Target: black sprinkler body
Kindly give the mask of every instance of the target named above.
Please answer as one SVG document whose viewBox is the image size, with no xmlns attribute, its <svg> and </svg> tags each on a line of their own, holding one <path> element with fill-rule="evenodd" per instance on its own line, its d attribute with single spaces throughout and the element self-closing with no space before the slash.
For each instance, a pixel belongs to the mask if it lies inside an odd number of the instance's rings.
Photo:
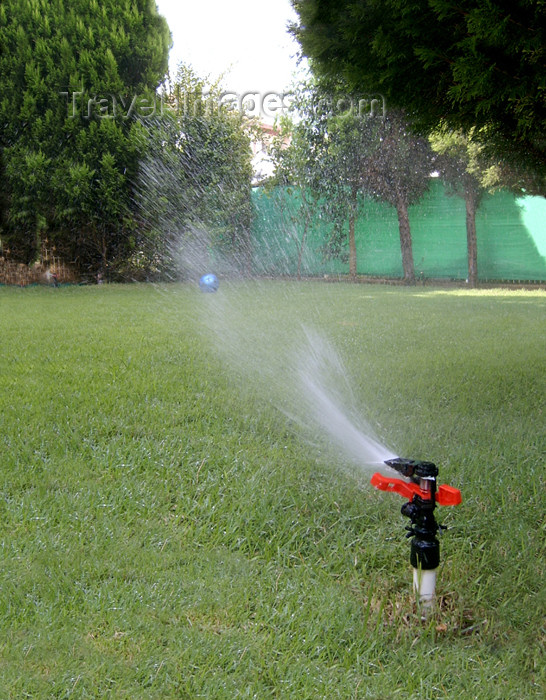
<svg viewBox="0 0 546 700">
<path fill-rule="evenodd" d="M 414 493 L 412 500 L 404 504 L 401 509 L 401 513 L 410 519 L 412 525 L 405 528 L 408 532 L 407 537 L 412 537 L 411 545 L 410 560 L 412 567 L 426 570 L 437 569 L 440 559 L 440 545 L 436 536 L 441 527 L 436 521 L 434 513 L 436 505 L 436 478 L 439 469 L 432 462 L 418 461 L 400 458 L 384 462 L 389 466 L 409 478 L 430 494 L 430 498 L 424 498 Z"/>
<path fill-rule="evenodd" d="M 401 508 L 402 514 L 410 519 L 411 525 L 406 527 L 407 537 L 411 537 L 410 561 L 414 572 L 414 587 L 420 598 L 420 602 L 425 606 L 432 605 L 435 589 L 436 570 L 440 561 L 440 546 L 437 536 L 438 531 L 444 528 L 436 522 L 434 512 L 436 505 L 453 506 L 461 503 L 461 494 L 458 489 L 444 485 L 437 486 L 438 469 L 434 463 L 403 458 L 395 458 L 384 461 L 387 465 L 409 480 L 393 479 L 377 473 L 373 475 L 371 481 L 372 485 L 381 490 L 395 492 L 409 499 Z"/>
</svg>

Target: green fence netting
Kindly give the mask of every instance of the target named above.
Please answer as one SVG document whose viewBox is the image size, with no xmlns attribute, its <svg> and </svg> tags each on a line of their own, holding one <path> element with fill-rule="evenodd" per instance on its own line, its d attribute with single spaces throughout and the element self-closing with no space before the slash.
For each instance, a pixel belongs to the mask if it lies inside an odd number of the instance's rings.
<svg viewBox="0 0 546 700">
<path fill-rule="evenodd" d="M 318 210 L 303 209 L 299 191 L 282 188 L 266 191 L 257 187 L 252 194 L 255 212 L 252 234 L 255 268 L 258 273 L 277 275 L 296 275 L 299 269 L 302 275 L 348 274 L 348 259 L 324 257 L 324 247 L 330 235 L 331 225 L 321 219 Z M 542 197 L 516 197 L 507 191 L 484 196 L 476 216 L 478 247 L 478 272 L 480 280 L 546 281 L 546 199 Z M 433 179 L 429 190 L 420 202 L 409 209 L 415 267 L 417 277 L 463 280 L 467 277 L 466 219 L 464 200 L 448 195 L 440 181 Z M 355 229 L 357 253 L 357 273 L 362 275 L 399 278 L 403 276 L 396 210 L 387 204 L 370 199 L 363 199 Z"/>
</svg>

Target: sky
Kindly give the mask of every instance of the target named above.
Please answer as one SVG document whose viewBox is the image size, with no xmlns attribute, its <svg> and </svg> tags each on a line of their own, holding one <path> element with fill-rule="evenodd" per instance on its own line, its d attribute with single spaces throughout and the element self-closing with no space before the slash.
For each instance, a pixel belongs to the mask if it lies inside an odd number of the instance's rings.
<svg viewBox="0 0 546 700">
<path fill-rule="evenodd" d="M 297 18 L 289 0 L 156 0 L 159 12 L 166 18 L 174 40 L 169 59 L 171 74 L 175 73 L 176 67 L 180 61 L 191 65 L 198 75 L 215 79 L 225 73 L 222 83 L 227 90 L 240 94 L 249 92 L 270 93 L 281 93 L 289 89 L 296 67 L 297 43 L 286 31 L 287 23 Z"/>
</svg>

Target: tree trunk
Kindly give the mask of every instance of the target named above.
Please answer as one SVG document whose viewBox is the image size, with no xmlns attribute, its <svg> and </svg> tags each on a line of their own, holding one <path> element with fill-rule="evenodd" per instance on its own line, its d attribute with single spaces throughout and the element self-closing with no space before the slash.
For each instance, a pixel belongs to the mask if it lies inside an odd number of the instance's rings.
<svg viewBox="0 0 546 700">
<path fill-rule="evenodd" d="M 356 278 L 357 270 L 357 259 L 355 235 L 355 224 L 357 205 L 357 197 L 358 193 L 357 190 L 353 190 L 351 200 L 349 215 L 349 273 L 352 279 Z"/>
<path fill-rule="evenodd" d="M 478 279 L 477 256 L 477 241 L 475 215 L 476 215 L 476 199 L 473 194 L 467 192 L 465 196 L 466 212 L 467 249 L 468 263 L 468 285 L 473 288 L 477 287 Z"/>
<path fill-rule="evenodd" d="M 252 277 L 253 265 L 253 261 L 252 240 L 250 228 L 249 224 L 245 232 L 245 240 L 244 261 L 245 273 L 248 277 Z"/>
<path fill-rule="evenodd" d="M 42 245 L 41 232 L 39 220 L 36 225 L 35 246 L 36 250 L 35 251 L 34 258 L 33 262 L 41 262 Z"/>
<path fill-rule="evenodd" d="M 241 229 L 238 228 L 238 221 L 232 219 L 231 224 L 231 232 L 230 239 L 232 255 L 234 256 L 235 264 L 238 270 L 243 276 L 252 277 L 252 240 L 250 228 L 250 224 Z"/>
<path fill-rule="evenodd" d="M 306 241 L 307 233 L 312 214 L 311 209 L 311 203 L 307 201 L 305 194 L 302 191 L 302 200 L 304 215 L 304 227 L 301 240 L 298 249 L 297 272 L 297 279 L 301 281 L 301 268 L 303 256 L 303 253 Z"/>
<path fill-rule="evenodd" d="M 301 269 L 303 253 L 304 248 L 305 244 L 309 221 L 307 216 L 304 223 L 304 228 L 298 251 L 297 270 L 297 279 L 301 281 Z"/>
<path fill-rule="evenodd" d="M 412 246 L 412 241 L 409 220 L 407 205 L 403 199 L 399 197 L 396 206 L 399 224 L 399 230 L 403 269 L 404 275 L 404 281 L 408 284 L 415 284 L 415 279 L 414 264 Z"/>
<path fill-rule="evenodd" d="M 104 278 L 106 275 L 108 264 L 107 245 L 107 241 L 105 233 L 103 231 L 102 236 L 101 246 L 102 250 L 102 271 L 101 269 Z"/>
</svg>

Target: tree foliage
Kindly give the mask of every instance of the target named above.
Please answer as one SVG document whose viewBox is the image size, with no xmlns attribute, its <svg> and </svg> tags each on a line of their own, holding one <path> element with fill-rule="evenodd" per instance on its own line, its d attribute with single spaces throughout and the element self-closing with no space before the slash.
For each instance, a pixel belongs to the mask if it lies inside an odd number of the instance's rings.
<svg viewBox="0 0 546 700">
<path fill-rule="evenodd" d="M 313 69 L 322 75 L 341 75 L 354 90 L 383 94 L 389 107 L 403 108 L 422 131 L 432 131 L 441 123 L 455 130 L 472 131 L 474 139 L 484 142 L 492 153 L 512 163 L 512 171 L 519 170 L 519 179 L 536 191 L 546 192 L 546 105 L 545 101 L 546 49 L 546 7 L 543 2 L 523 0 L 507 3 L 500 0 L 462 0 L 456 3 L 446 0 L 292 0 L 300 19 L 293 31 L 301 43 L 304 54 L 311 58 Z"/>
<path fill-rule="evenodd" d="M 3 0 L 0 10 L 0 169 L 4 182 L 2 234 L 16 257 L 29 263 L 40 256 L 45 239 L 64 259 L 74 262 L 82 269 L 96 269 L 125 254 L 130 243 L 134 219 L 130 180 L 135 175 L 142 141 L 138 117 L 145 116 L 155 102 L 155 91 L 166 73 L 171 33 L 152 0 L 76 0 L 68 4 L 62 0 Z"/>
<path fill-rule="evenodd" d="M 288 149 L 280 149 L 276 164 L 284 178 L 306 191 L 313 192 L 313 208 L 319 208 L 324 218 L 332 223 L 332 232 L 324 252 L 329 256 L 348 258 L 350 275 L 354 276 L 357 272 L 355 222 L 359 213 L 365 205 L 365 196 L 376 198 L 393 206 L 398 213 L 402 260 L 405 280 L 411 284 L 415 278 L 408 207 L 417 202 L 428 189 L 434 158 L 428 141 L 415 135 L 403 113 L 394 110 L 384 115 L 360 94 L 349 92 L 341 80 L 310 80 L 304 88 L 295 92 L 294 107 L 298 115 L 291 128 L 291 142 Z"/>
<path fill-rule="evenodd" d="M 409 207 L 421 199 L 430 186 L 430 176 L 434 166 L 435 158 L 427 140 L 415 135 L 404 113 L 396 110 L 389 110 L 385 118 L 381 121 L 378 142 L 369 162 L 369 172 L 367 178 L 367 191 L 377 198 L 390 204 L 397 211 L 404 278 L 407 283 L 413 283 L 415 279 L 413 252 L 409 216 Z"/>
<path fill-rule="evenodd" d="M 326 257 L 338 257 L 348 259 L 350 276 L 355 276 L 357 272 L 355 233 L 355 222 L 362 204 L 362 194 L 368 170 L 367 159 L 372 148 L 378 125 L 367 111 L 364 115 L 359 112 L 359 97 L 353 93 L 346 102 L 342 100 L 343 92 L 338 81 L 325 82 L 311 79 L 299 86 L 295 91 L 293 107 L 297 115 L 288 132 L 290 144 L 288 148 L 281 148 L 276 159 L 278 172 L 288 182 L 299 187 L 302 202 L 301 213 L 307 228 L 314 213 L 320 212 L 322 217 L 332 223 L 331 235 L 323 251 Z"/>
<path fill-rule="evenodd" d="M 248 272 L 250 265 L 251 182 L 252 174 L 249 126 L 242 114 L 223 101 L 221 85 L 201 79 L 190 67 L 181 64 L 169 92 L 163 96 L 167 107 L 162 116 L 153 122 L 146 134 L 146 155 L 139 167 L 138 187 L 141 219 L 147 233 L 139 248 L 140 263 L 170 272 L 177 271 L 189 276 L 200 274 L 212 265 Z"/>
<path fill-rule="evenodd" d="M 285 234 L 295 239 L 298 252 L 297 269 L 297 277 L 301 276 L 307 238 L 310 229 L 321 217 L 321 204 L 322 182 L 326 154 L 323 125 L 311 119 L 313 92 L 312 85 L 303 80 L 295 88 L 293 109 L 298 111 L 299 117 L 295 121 L 288 115 L 283 116 L 277 124 L 277 135 L 268 146 L 268 151 L 274 166 L 274 175 L 266 183 L 266 190 L 282 193 L 279 199 L 280 215 Z"/>
</svg>

